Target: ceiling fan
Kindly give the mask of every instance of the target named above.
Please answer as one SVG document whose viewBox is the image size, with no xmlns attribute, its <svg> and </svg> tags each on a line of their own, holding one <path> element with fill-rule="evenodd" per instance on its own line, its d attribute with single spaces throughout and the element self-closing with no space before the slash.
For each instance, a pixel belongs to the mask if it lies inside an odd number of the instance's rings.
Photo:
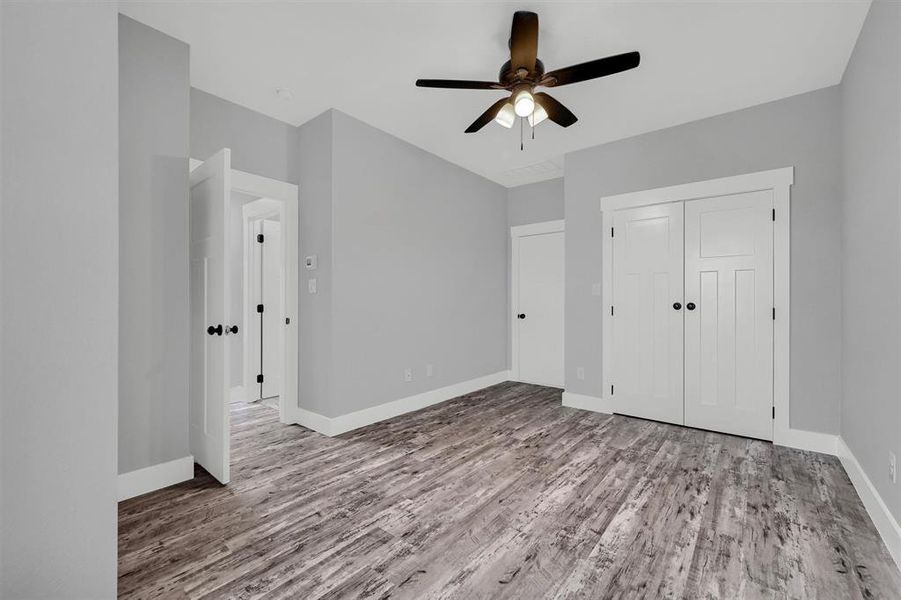
<svg viewBox="0 0 901 600">
<path fill-rule="evenodd" d="M 577 117 L 561 103 L 544 92 L 535 92 L 536 87 L 556 87 L 602 77 L 635 68 L 639 65 L 641 55 L 637 51 L 611 56 L 551 71 L 545 72 L 543 63 L 537 57 L 539 26 L 537 13 L 517 10 L 514 14 L 509 44 L 511 58 L 501 66 L 498 82 L 433 79 L 418 79 L 415 86 L 434 88 L 503 90 L 511 92 L 510 96 L 501 99 L 493 104 L 466 129 L 466 133 L 477 132 L 492 120 L 507 128 L 513 127 L 516 117 L 525 118 L 532 128 L 547 118 L 563 127 L 568 127 L 577 121 Z"/>
</svg>

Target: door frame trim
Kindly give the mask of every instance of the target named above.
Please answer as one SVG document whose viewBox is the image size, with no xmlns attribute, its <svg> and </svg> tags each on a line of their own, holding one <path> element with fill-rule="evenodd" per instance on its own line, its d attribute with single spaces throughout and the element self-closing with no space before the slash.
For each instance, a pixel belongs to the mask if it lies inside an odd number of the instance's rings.
<svg viewBox="0 0 901 600">
<path fill-rule="evenodd" d="M 511 247 L 510 316 L 511 377 L 516 381 L 522 381 L 519 370 L 519 336 L 516 316 L 518 312 L 519 304 L 519 247 L 521 239 L 525 237 L 555 233 L 565 233 L 565 220 L 561 219 L 510 227 Z M 565 285 L 564 287 L 564 305 L 565 303 Z"/>
<path fill-rule="evenodd" d="M 798 431 L 790 428 L 790 189 L 794 181 L 794 166 L 783 168 L 601 197 L 599 204 L 603 222 L 602 279 L 602 304 L 603 308 L 602 351 L 603 398 L 610 402 L 611 351 L 613 347 L 610 307 L 612 303 L 612 257 L 613 239 L 610 234 L 614 211 L 627 208 L 741 194 L 757 191 L 772 190 L 776 219 L 774 225 L 774 303 L 777 318 L 774 323 L 774 353 L 773 402 L 775 413 L 773 428 L 773 443 L 780 445 L 791 445 Z"/>
</svg>

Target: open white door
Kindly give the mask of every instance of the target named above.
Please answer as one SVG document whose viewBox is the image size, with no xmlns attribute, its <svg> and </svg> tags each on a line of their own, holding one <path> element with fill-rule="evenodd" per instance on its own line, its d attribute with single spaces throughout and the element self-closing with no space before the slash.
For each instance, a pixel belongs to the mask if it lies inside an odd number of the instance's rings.
<svg viewBox="0 0 901 600">
<path fill-rule="evenodd" d="M 224 485 L 229 482 L 229 414 L 227 410 L 229 349 L 230 335 L 233 331 L 228 306 L 229 279 L 227 265 L 229 195 L 231 190 L 230 149 L 223 149 L 192 171 L 190 177 L 191 334 L 190 397 L 190 446 L 196 462 Z"/>
</svg>

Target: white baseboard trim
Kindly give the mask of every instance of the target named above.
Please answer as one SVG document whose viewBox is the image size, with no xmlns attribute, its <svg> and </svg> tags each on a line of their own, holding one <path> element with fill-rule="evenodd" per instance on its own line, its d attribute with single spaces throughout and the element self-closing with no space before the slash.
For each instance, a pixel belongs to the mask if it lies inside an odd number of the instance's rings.
<svg viewBox="0 0 901 600">
<path fill-rule="evenodd" d="M 298 407 L 295 412 L 295 423 L 301 425 L 324 435 L 329 436 L 336 435 L 332 433 L 332 426 L 331 424 L 333 419 L 303 408 Z"/>
<path fill-rule="evenodd" d="M 244 385 L 241 386 L 235 386 L 230 388 L 230 402 L 240 402 L 246 400 Z"/>
<path fill-rule="evenodd" d="M 901 525 L 896 521 L 878 492 L 850 449 L 842 438 L 837 438 L 838 456 L 855 489 L 894 561 L 897 567 L 901 570 Z"/>
<path fill-rule="evenodd" d="M 297 410 L 297 423 L 328 436 L 334 436 L 381 421 L 414 411 L 509 380 L 510 371 L 502 371 L 488 375 L 407 397 L 336 417 L 329 417 L 301 408 Z"/>
<path fill-rule="evenodd" d="M 613 414 L 613 409 L 612 404 L 608 398 L 603 398 L 585 395 L 564 391 L 562 394 L 562 405 L 573 408 L 609 414 Z"/>
<path fill-rule="evenodd" d="M 118 489 L 118 501 L 124 500 L 192 479 L 194 475 L 194 457 L 189 455 L 185 457 L 118 475 L 117 485 Z"/>
<path fill-rule="evenodd" d="M 786 431 L 780 432 L 778 431 L 774 432 L 774 444 L 807 451 L 829 454 L 834 456 L 838 454 L 838 443 L 839 437 L 836 435 L 791 428 Z"/>
</svg>

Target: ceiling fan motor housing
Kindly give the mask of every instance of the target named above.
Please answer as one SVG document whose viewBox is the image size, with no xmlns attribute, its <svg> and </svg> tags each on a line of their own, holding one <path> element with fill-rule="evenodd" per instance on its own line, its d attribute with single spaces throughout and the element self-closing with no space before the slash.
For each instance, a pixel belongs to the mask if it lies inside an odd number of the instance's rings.
<svg viewBox="0 0 901 600">
<path fill-rule="evenodd" d="M 512 70 L 512 64 L 510 60 L 506 61 L 502 66 L 499 72 L 498 81 L 506 85 L 513 84 L 521 80 L 525 82 L 529 82 L 533 85 L 537 84 L 545 73 L 544 65 L 540 59 L 536 59 L 535 64 L 535 70 L 527 75 L 523 78 L 520 77 L 518 71 Z"/>
</svg>

